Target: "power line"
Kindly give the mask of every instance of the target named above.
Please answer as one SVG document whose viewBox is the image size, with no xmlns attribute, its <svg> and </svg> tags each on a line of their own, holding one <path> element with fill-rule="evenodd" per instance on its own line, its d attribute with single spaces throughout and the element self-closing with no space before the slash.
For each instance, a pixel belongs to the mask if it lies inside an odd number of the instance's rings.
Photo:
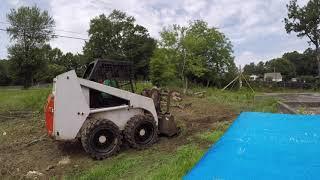
<svg viewBox="0 0 320 180">
<path fill-rule="evenodd" d="M 79 37 L 74 37 L 70 36 L 60 35 L 55 34 L 54 36 L 65 38 L 75 39 L 87 41 L 88 39 L 83 38 Z"/>
<path fill-rule="evenodd" d="M 79 37 L 68 36 L 62 35 L 54 34 L 54 36 L 61 37 L 61 38 L 65 38 L 74 39 L 87 41 L 88 39 L 83 38 Z M 7 32 L 7 30 L 5 29 L 0 28 L 0 31 L 4 31 Z"/>
<path fill-rule="evenodd" d="M 0 21 L 0 24 L 9 24 L 11 23 Z"/>
<path fill-rule="evenodd" d="M 86 34 L 73 31 L 66 30 L 58 29 L 53 29 L 56 31 L 64 32 L 69 33 L 82 35 L 86 35 Z"/>
</svg>

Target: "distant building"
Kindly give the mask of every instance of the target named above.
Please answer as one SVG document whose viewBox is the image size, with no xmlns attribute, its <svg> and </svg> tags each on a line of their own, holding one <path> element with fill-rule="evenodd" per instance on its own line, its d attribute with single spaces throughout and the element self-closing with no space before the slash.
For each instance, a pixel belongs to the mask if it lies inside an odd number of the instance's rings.
<svg viewBox="0 0 320 180">
<path fill-rule="evenodd" d="M 291 81 L 293 82 L 297 82 L 297 78 L 292 78 Z"/>
<path fill-rule="evenodd" d="M 259 77 L 259 76 L 252 74 L 250 77 L 250 81 L 256 81 Z"/>
<path fill-rule="evenodd" d="M 265 73 L 264 76 L 264 81 L 267 81 L 280 82 L 282 81 L 282 77 L 281 73 Z"/>
</svg>

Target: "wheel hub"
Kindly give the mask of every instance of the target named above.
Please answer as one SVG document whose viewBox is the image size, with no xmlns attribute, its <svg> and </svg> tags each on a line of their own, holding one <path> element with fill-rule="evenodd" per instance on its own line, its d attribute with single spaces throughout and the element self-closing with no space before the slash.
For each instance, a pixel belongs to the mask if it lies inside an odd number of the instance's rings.
<svg viewBox="0 0 320 180">
<path fill-rule="evenodd" d="M 99 142 L 103 144 L 104 143 L 105 143 L 107 139 L 105 135 L 104 137 L 103 135 L 99 137 Z"/>
<path fill-rule="evenodd" d="M 95 132 L 95 134 L 91 137 L 92 139 L 92 146 L 95 150 L 95 151 L 103 153 L 112 150 L 117 141 L 117 139 L 114 133 L 108 129 L 100 129 Z"/>
<path fill-rule="evenodd" d="M 146 144 L 150 142 L 152 140 L 154 132 L 154 128 L 152 124 L 153 123 L 148 122 L 144 122 L 137 126 L 135 132 L 134 137 L 137 144 Z"/>
<path fill-rule="evenodd" d="M 144 136 L 146 132 L 145 129 L 141 129 L 139 133 L 141 135 L 139 136 Z"/>
</svg>

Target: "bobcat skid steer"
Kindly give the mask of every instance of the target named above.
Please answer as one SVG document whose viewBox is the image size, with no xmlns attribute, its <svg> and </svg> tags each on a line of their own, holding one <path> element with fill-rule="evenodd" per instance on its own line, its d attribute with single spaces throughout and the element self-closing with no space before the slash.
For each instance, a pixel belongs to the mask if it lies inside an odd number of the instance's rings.
<svg viewBox="0 0 320 180">
<path fill-rule="evenodd" d="M 168 109 L 163 113 L 160 106 L 161 102 L 161 93 L 155 89 L 143 92 L 146 96 L 135 94 L 132 81 L 131 64 L 127 62 L 104 60 L 96 60 L 89 65 L 82 79 L 77 76 L 74 70 L 59 75 L 54 79 L 52 93 L 48 98 L 45 110 L 46 126 L 49 136 L 56 140 L 67 141 L 69 140 L 80 139 L 84 150 L 95 159 L 103 159 L 115 154 L 119 151 L 121 143 L 125 141 L 133 148 L 142 149 L 151 145 L 156 141 L 159 134 L 163 134 L 167 136 L 174 136 L 178 131 L 173 117 L 169 112 L 170 103 L 166 104 Z M 169 103 L 170 101 L 170 93 L 166 95 Z"/>
</svg>

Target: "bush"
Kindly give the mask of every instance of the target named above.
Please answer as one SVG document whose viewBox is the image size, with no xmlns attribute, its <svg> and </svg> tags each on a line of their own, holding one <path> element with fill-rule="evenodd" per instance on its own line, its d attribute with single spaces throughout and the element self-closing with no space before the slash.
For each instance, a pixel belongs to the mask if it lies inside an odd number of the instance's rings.
<svg viewBox="0 0 320 180">
<path fill-rule="evenodd" d="M 299 79 L 300 82 L 311 83 L 316 83 L 317 79 L 316 77 L 310 76 L 301 76 Z"/>
</svg>

